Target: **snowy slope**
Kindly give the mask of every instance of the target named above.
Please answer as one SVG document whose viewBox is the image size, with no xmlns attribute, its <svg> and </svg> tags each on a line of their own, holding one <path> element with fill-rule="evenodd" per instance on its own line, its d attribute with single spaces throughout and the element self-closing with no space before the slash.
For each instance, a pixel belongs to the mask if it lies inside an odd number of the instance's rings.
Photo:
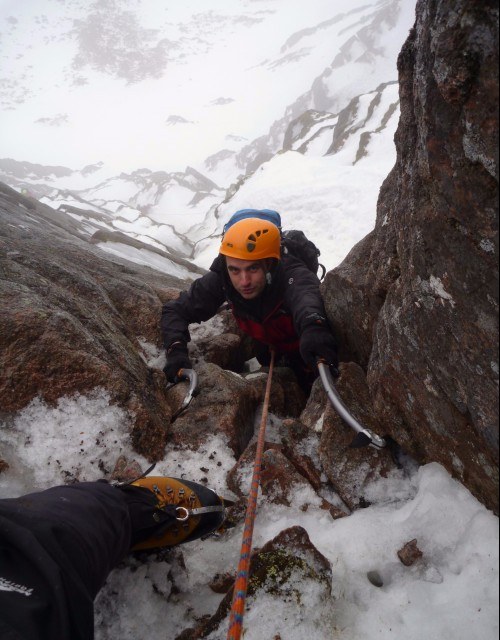
<svg viewBox="0 0 500 640">
<path fill-rule="evenodd" d="M 41 12 L 33 1 L 6 8 L 4 57 L 11 70 L 10 91 L 3 92 L 3 151 L 11 149 L 22 161 L 0 160 L 0 178 L 15 188 L 43 199 L 45 203 L 68 212 L 70 207 L 110 214 L 106 226 L 163 250 L 174 250 L 206 267 L 216 251 L 223 218 L 242 206 L 275 207 L 283 214 L 285 227 L 302 226 L 321 249 L 326 267 L 333 268 L 374 224 L 378 188 L 396 157 L 392 139 L 398 115 L 396 56 L 414 20 L 414 0 L 380 0 L 375 2 L 314 0 L 306 6 L 296 0 L 282 5 L 271 0 L 231 2 L 220 0 L 211 11 L 195 0 L 180 7 L 143 5 L 118 0 L 108 3 L 63 2 L 44 6 Z M 73 170 L 55 163 L 71 154 L 84 169 Z M 293 150 L 303 155 L 303 160 L 280 157 L 283 150 Z M 55 104 L 66 116 L 41 114 Z M 51 158 L 50 165 L 35 164 L 41 156 Z M 42 63 L 50 66 L 51 75 L 41 69 Z M 92 145 L 92 158 L 85 150 Z"/>
<path fill-rule="evenodd" d="M 277 2 L 273 0 L 219 0 L 208 7 L 202 0 L 188 0 L 182 3 L 139 3 L 132 0 L 113 0 L 109 2 L 74 0 L 40 3 L 35 0 L 20 3 L 0 3 L 0 16 L 5 26 L 1 46 L 2 62 L 0 104 L 3 112 L 0 127 L 4 156 L 48 165 L 83 166 L 103 161 L 117 173 L 146 166 L 154 170 L 176 171 L 188 164 L 203 172 L 203 159 L 227 146 L 234 151 L 266 132 L 298 96 L 311 90 L 311 80 L 325 72 L 351 37 L 358 40 L 362 25 L 375 34 L 374 44 L 365 40 L 359 46 L 375 56 L 387 54 L 394 70 L 395 53 L 390 57 L 388 49 L 401 45 L 413 17 L 382 43 L 380 39 L 398 12 L 413 13 L 413 0 L 338 0 L 334 3 L 324 0 Z M 372 74 L 370 66 L 357 75 Z M 385 22 L 376 15 L 387 14 Z"/>
<path fill-rule="evenodd" d="M 146 166 L 154 170 L 174 171 L 189 164 L 204 172 L 203 159 L 226 148 L 236 151 L 265 133 L 300 96 L 305 96 L 292 117 L 308 108 L 341 110 L 355 94 L 374 88 L 381 82 L 395 79 L 395 57 L 413 21 L 414 0 L 336 0 L 310 0 L 306 8 L 301 0 L 278 3 L 274 1 L 219 0 L 209 10 L 201 0 L 173 4 L 137 3 L 130 0 L 86 3 L 80 0 L 40 3 L 31 0 L 21 3 L 1 3 L 0 12 L 5 28 L 1 44 L 3 79 L 0 103 L 3 112 L 0 127 L 4 156 L 48 165 L 83 166 L 103 161 L 116 173 Z M 323 98 L 333 90 L 336 97 Z"/>
<path fill-rule="evenodd" d="M 277 209 L 282 216 L 283 228 L 302 228 L 321 250 L 321 260 L 329 270 L 339 264 L 353 246 L 374 228 L 379 187 L 396 160 L 393 139 L 399 116 L 398 84 L 389 83 L 370 93 L 356 97 L 338 116 L 315 112 L 309 112 L 290 124 L 287 137 L 289 150 L 276 155 L 240 184 L 230 199 L 211 212 L 198 232 L 195 261 L 208 269 L 219 244 L 223 225 L 235 210 L 248 207 Z"/>
<path fill-rule="evenodd" d="M 312 621 L 306 606 L 263 600 L 252 603 L 252 610 L 245 619 L 248 640 L 273 639 L 278 632 L 284 640 L 347 638 L 361 640 L 369 638 L 416 640 L 439 638 L 495 640 L 498 636 L 498 519 L 436 463 L 416 469 L 410 466 L 372 482 L 367 493 L 372 505 L 335 522 L 320 506 L 316 495 L 298 492 L 290 507 L 268 503 L 260 497 L 254 534 L 254 547 L 260 547 L 286 527 L 303 525 L 312 541 L 333 565 L 333 594 L 325 606 L 328 616 L 320 625 Z M 218 539 L 195 541 L 182 547 L 182 559 L 176 553 L 142 562 L 130 558 L 112 573 L 96 601 L 96 640 L 134 640 L 145 637 L 149 640 L 174 640 L 184 628 L 197 625 L 195 616 L 214 613 L 222 597 L 211 590 L 206 583 L 216 575 L 236 571 L 242 535 L 241 524 Z M 100 478 L 99 461 L 110 469 L 119 454 L 136 457 L 145 469 L 149 463 L 132 452 L 129 439 L 130 415 L 110 402 L 106 394 L 97 389 L 93 395 L 62 398 L 54 408 L 37 399 L 16 416 L 9 428 L 0 427 L 0 445 L 11 463 L 10 471 L 0 474 L 0 495 L 13 496 L 61 483 L 63 476 L 89 481 Z M 208 477 L 208 486 L 230 498 L 224 479 L 236 460 L 221 434 L 216 434 L 197 451 L 169 449 L 154 474 L 176 475 L 198 481 Z M 423 553 L 423 561 L 409 567 L 402 566 L 396 552 L 414 538 Z M 144 345 L 151 366 L 161 366 L 161 360 L 151 345 Z M 266 438 L 272 442 L 279 420 L 272 415 Z M 376 588 L 367 573 L 375 571 L 383 585 Z M 210 640 L 222 640 L 225 634 L 214 633 Z"/>
<path fill-rule="evenodd" d="M 353 3 L 348 7 L 335 5 L 337 15 L 310 28 L 304 28 L 293 34 L 280 47 L 280 57 L 266 62 L 267 68 L 276 73 L 284 64 L 288 65 L 313 51 L 324 54 L 325 66 L 303 93 L 298 94 L 293 102 L 288 103 L 281 117 L 274 121 L 267 135 L 263 135 L 237 152 L 231 152 L 229 148 L 205 160 L 204 168 L 213 179 L 224 182 L 251 171 L 263 160 L 268 159 L 282 148 L 285 133 L 290 123 L 308 110 L 329 112 L 334 116 L 343 111 L 356 96 L 374 91 L 382 84 L 397 81 L 396 58 L 414 20 L 414 3 L 397 0 L 383 0 L 370 3 Z"/>
</svg>

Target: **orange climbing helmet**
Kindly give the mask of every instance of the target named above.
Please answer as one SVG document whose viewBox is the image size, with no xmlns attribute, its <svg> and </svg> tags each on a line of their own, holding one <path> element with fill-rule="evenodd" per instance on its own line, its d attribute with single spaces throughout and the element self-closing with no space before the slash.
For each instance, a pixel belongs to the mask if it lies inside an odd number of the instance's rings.
<svg viewBox="0 0 500 640">
<path fill-rule="evenodd" d="M 226 230 L 222 239 L 219 253 L 226 256 L 243 260 L 259 260 L 267 258 L 273 258 L 280 259 L 280 254 L 281 236 L 279 228 L 271 222 L 256 217 L 254 218 L 244 218 L 235 223 Z"/>
</svg>

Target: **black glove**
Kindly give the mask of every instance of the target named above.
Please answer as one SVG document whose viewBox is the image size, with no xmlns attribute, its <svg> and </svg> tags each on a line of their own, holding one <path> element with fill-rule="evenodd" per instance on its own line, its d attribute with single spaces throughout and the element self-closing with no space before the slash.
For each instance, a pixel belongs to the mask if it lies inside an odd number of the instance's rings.
<svg viewBox="0 0 500 640">
<path fill-rule="evenodd" d="M 331 369 L 332 375 L 338 376 L 338 364 L 337 347 L 335 339 L 327 327 L 320 325 L 312 325 L 305 328 L 300 338 L 300 342 L 299 346 L 300 354 L 305 363 L 315 371 L 318 359 L 323 360 Z"/>
<path fill-rule="evenodd" d="M 163 370 L 168 381 L 174 383 L 179 381 L 177 375 L 180 369 L 192 369 L 192 364 L 189 358 L 187 347 L 184 343 L 178 343 L 171 346 L 167 351 L 167 361 Z"/>
</svg>

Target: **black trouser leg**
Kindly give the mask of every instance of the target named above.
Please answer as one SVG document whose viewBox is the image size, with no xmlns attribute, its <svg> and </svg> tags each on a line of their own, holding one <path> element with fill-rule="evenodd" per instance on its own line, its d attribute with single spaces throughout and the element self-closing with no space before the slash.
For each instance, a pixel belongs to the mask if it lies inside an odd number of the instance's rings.
<svg viewBox="0 0 500 640">
<path fill-rule="evenodd" d="M 69 640 L 93 638 L 93 600 L 111 570 L 129 551 L 131 536 L 130 517 L 126 498 L 122 492 L 104 482 L 95 482 L 56 487 L 17 498 L 0 500 L 0 633 L 1 637 L 8 637 L 6 629 L 14 629 L 24 638 Z"/>
</svg>

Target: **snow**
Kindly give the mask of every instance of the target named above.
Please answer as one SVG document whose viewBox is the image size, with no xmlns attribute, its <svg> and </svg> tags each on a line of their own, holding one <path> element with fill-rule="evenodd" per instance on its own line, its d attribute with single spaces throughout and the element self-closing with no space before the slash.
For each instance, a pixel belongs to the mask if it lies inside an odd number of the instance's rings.
<svg viewBox="0 0 500 640">
<path fill-rule="evenodd" d="M 146 249 L 140 249 L 124 244 L 117 242 L 108 241 L 95 244 L 104 251 L 110 254 L 140 265 L 148 266 L 157 270 L 185 280 L 192 280 L 193 274 L 187 268 L 177 264 L 171 260 Z"/>
<path fill-rule="evenodd" d="M 148 209 L 148 214 L 151 219 L 159 223 L 168 223 L 175 227 L 176 231 L 180 233 L 186 233 L 192 226 L 203 221 L 207 211 L 212 204 L 217 204 L 222 197 L 222 192 L 216 195 L 210 193 L 196 205 L 191 204 L 194 193 L 184 187 L 175 185 L 170 187 L 163 193 L 155 204 Z"/>
<path fill-rule="evenodd" d="M 308 142 L 306 147 L 307 155 L 318 156 L 322 156 L 326 154 L 331 145 L 332 137 L 332 128 L 324 125 L 319 125 L 311 131 L 313 137 Z M 296 147 L 301 146 L 296 143 Z"/>
<path fill-rule="evenodd" d="M 277 155 L 263 165 L 243 185 L 229 203 L 219 206 L 219 216 L 214 230 L 219 236 L 200 244 L 195 256 L 195 263 L 207 269 L 217 253 L 223 225 L 236 210 L 246 208 L 269 208 L 280 212 L 284 229 L 302 229 L 321 251 L 320 260 L 328 270 L 338 265 L 356 243 L 373 230 L 376 214 L 376 206 L 380 184 L 392 167 L 396 155 L 392 153 L 377 157 L 370 154 L 353 167 L 350 161 L 354 152 L 350 150 L 348 159 L 342 160 L 348 152 L 325 157 L 305 156 L 297 152 L 289 151 Z M 360 178 L 364 187 L 360 189 Z"/>
<path fill-rule="evenodd" d="M 82 192 L 82 196 L 89 199 L 101 199 L 104 201 L 117 200 L 122 203 L 126 202 L 138 193 L 140 186 L 132 180 L 128 180 L 121 178 L 123 179 L 113 179 L 99 185 L 87 191 Z"/>
<path fill-rule="evenodd" d="M 277 1 L 219 0 L 209 7 L 201 0 L 179 3 L 141 3 L 126 1 L 108 3 L 73 3 L 25 1 L 1 3 L 3 68 L 8 89 L 2 93 L 4 106 L 0 127 L 4 156 L 50 165 L 76 167 L 104 161 L 103 176 L 144 166 L 172 172 L 189 164 L 201 168 L 206 157 L 228 147 L 235 151 L 264 132 L 281 117 L 285 108 L 310 88 L 310 82 L 332 64 L 335 53 L 354 39 L 342 73 L 328 89 L 340 110 L 351 99 L 353 86 L 360 83 L 365 91 L 386 80 L 388 67 L 396 77 L 395 58 L 414 19 L 414 0 L 376 2 L 372 0 L 310 0 L 305 9 L 302 0 Z M 386 17 L 373 26 L 389 33 L 373 57 L 371 34 L 361 40 L 358 33 L 378 10 Z M 67 188 L 82 188 L 87 180 L 69 176 L 66 180 Z M 358 63 L 364 56 L 379 58 L 382 64 Z M 173 116 L 180 116 L 180 124 L 170 124 Z"/>
<path fill-rule="evenodd" d="M 326 268 L 336 267 L 358 241 L 373 229 L 379 188 L 395 160 L 394 136 L 399 114 L 396 56 L 414 19 L 414 0 L 388 0 L 367 3 L 362 0 L 338 0 L 334 7 L 325 0 L 311 0 L 305 12 L 303 3 L 293 0 L 283 5 L 267 0 L 257 3 L 221 1 L 209 11 L 198 1 L 167 8 L 132 4 L 124 0 L 100 15 L 105 29 L 113 16 L 130 29 L 130 39 L 119 33 L 108 59 L 134 53 L 138 60 L 143 53 L 133 48 L 141 33 L 145 43 L 163 35 L 172 46 L 168 52 L 168 72 L 152 79 L 148 74 L 127 84 L 96 44 L 102 55 L 101 68 L 84 65 L 80 72 L 87 84 L 78 83 L 79 74 L 67 68 L 81 42 L 78 28 L 67 30 L 79 18 L 83 26 L 88 15 L 76 3 L 71 9 L 47 4 L 43 21 L 34 10 L 34 3 L 9 7 L 6 58 L 11 69 L 30 69 L 31 87 L 1 121 L 4 152 L 20 158 L 29 140 L 29 159 L 60 164 L 71 154 L 73 164 L 94 163 L 86 172 L 75 171 L 50 183 L 60 189 L 73 188 L 88 205 L 75 201 L 73 205 L 108 212 L 113 227 L 155 246 L 175 249 L 206 269 L 217 252 L 222 224 L 238 207 L 276 208 L 283 216 L 285 228 L 303 228 L 320 249 Z M 140 165 L 164 172 L 190 165 L 226 188 L 244 171 L 233 155 L 295 110 L 298 106 L 328 111 L 317 115 L 310 131 L 294 142 L 293 148 L 305 148 L 307 155 L 279 154 L 249 177 L 233 198 L 224 197 L 224 190 L 210 188 L 210 194 L 194 190 L 198 181 L 192 173 L 174 174 L 164 183 Z M 357 112 L 336 155 L 322 157 L 330 148 L 339 110 L 351 103 L 357 97 Z M 58 113 L 68 113 L 68 121 L 58 127 L 41 125 L 34 116 L 42 106 L 57 104 Z M 39 78 L 46 78 L 45 71 L 35 78 L 33 69 L 43 61 L 52 67 L 52 75 L 61 82 L 51 91 L 40 92 Z M 218 166 L 203 162 L 210 154 L 230 156 Z M 42 200 L 52 207 L 71 200 L 62 195 Z M 184 114 L 184 124 L 164 126 L 172 114 Z M 272 135 L 278 151 L 285 129 L 284 123 Z M 39 50 L 40 29 L 51 42 Z M 23 88 L 26 77 L 19 72 L 17 83 Z M 29 35 L 33 49 L 21 46 Z M 106 162 L 88 156 L 89 148 Z M 99 3 L 95 3 L 89 13 L 94 18 Z M 98 227 L 82 225 L 90 234 Z M 43 185 L 44 179 L 32 179 L 32 184 Z M 32 155 L 49 152 L 50 159 Z M 11 139 L 20 126 L 24 133 Z M 59 37 L 48 38 L 52 28 Z M 49 134 L 50 144 L 41 143 Z M 144 31 L 152 23 L 155 31 Z"/>
<path fill-rule="evenodd" d="M 176 233 L 171 225 L 161 224 L 155 224 L 149 217 L 140 215 L 135 220 L 129 221 L 120 220 L 119 218 L 114 220 L 113 226 L 117 229 L 148 244 L 155 246 L 163 250 L 167 247 L 171 250 L 178 251 L 182 254 L 188 251 L 190 248 L 189 244 L 180 236 Z"/>
<path fill-rule="evenodd" d="M 101 459 L 105 468 L 111 471 L 117 456 L 126 446 L 130 424 L 130 416 L 117 406 L 110 405 L 107 393 L 97 388 L 92 395 L 86 396 L 76 395 L 70 398 L 62 397 L 55 408 L 50 408 L 39 399 L 33 400 L 14 420 L 12 425 L 1 424 L 0 441 L 7 454 L 10 469 L 5 473 L 0 474 L 0 493 L 2 497 L 20 495 L 29 491 L 63 483 L 69 479 L 86 480 L 95 480 L 103 476 L 97 464 Z"/>
<path fill-rule="evenodd" d="M 258 548 L 288 526 L 304 526 L 316 548 L 332 563 L 333 593 L 327 598 L 313 591 L 319 587 L 310 582 L 304 603 L 281 603 L 267 595 L 254 601 L 245 622 L 248 640 L 261 640 L 279 632 L 286 640 L 341 638 L 363 640 L 367 638 L 421 640 L 432 638 L 460 640 L 495 640 L 498 636 L 498 520 L 436 462 L 420 467 L 409 465 L 371 483 L 366 489 L 371 505 L 337 521 L 319 507 L 319 501 L 311 490 L 297 492 L 290 507 L 272 504 L 259 497 L 253 544 Z M 134 456 L 145 469 L 147 462 L 132 451 L 128 433 L 134 417 L 110 402 L 108 394 L 98 389 L 92 395 L 61 398 L 54 408 L 35 398 L 12 422 L 0 424 L 0 442 L 11 467 L 0 475 L 0 496 L 11 497 L 71 480 L 96 480 L 110 472 L 118 455 Z M 118 637 L 127 640 L 147 636 L 149 640 L 173 640 L 183 629 L 196 623 L 191 615 L 213 614 L 222 596 L 211 592 L 206 583 L 217 574 L 236 571 L 242 534 L 241 524 L 214 539 L 187 543 L 172 553 L 163 558 L 154 556 L 142 563 L 132 557 L 112 572 L 96 603 L 96 640 L 106 640 Z M 216 433 L 198 450 L 168 448 L 153 473 L 200 481 L 205 476 L 209 487 L 231 499 L 224 479 L 236 461 L 223 436 Z M 407 568 L 399 561 L 397 551 L 414 538 L 423 554 L 422 560 Z M 141 339 L 145 357 L 151 365 L 161 366 L 161 355 Z M 371 572 L 382 581 L 382 587 L 375 587 L 367 575 Z M 226 637 L 223 630 L 209 636 L 213 640 Z M 270 416 L 270 438 L 277 418 Z M 315 595 L 321 596 L 321 605 L 312 605 Z M 300 510 L 305 501 L 309 504 L 307 511 Z M 172 580 L 179 592 L 172 593 Z"/>
<path fill-rule="evenodd" d="M 71 206 L 87 210 L 93 211 L 102 215 L 110 215 L 107 211 L 95 205 L 85 202 L 83 203 L 77 199 L 72 197 L 63 197 L 59 196 L 55 198 L 50 198 L 45 196 L 40 198 L 40 202 L 44 203 L 53 208 L 59 208 L 63 209 L 67 206 Z M 76 217 L 76 213 L 72 215 Z M 110 216 L 110 224 L 112 220 Z"/>
<path fill-rule="evenodd" d="M 432 291 L 439 297 L 443 300 L 449 301 L 452 306 L 456 305 L 451 295 L 446 291 L 442 282 L 440 278 L 431 275 L 429 279 L 429 285 Z"/>
</svg>

